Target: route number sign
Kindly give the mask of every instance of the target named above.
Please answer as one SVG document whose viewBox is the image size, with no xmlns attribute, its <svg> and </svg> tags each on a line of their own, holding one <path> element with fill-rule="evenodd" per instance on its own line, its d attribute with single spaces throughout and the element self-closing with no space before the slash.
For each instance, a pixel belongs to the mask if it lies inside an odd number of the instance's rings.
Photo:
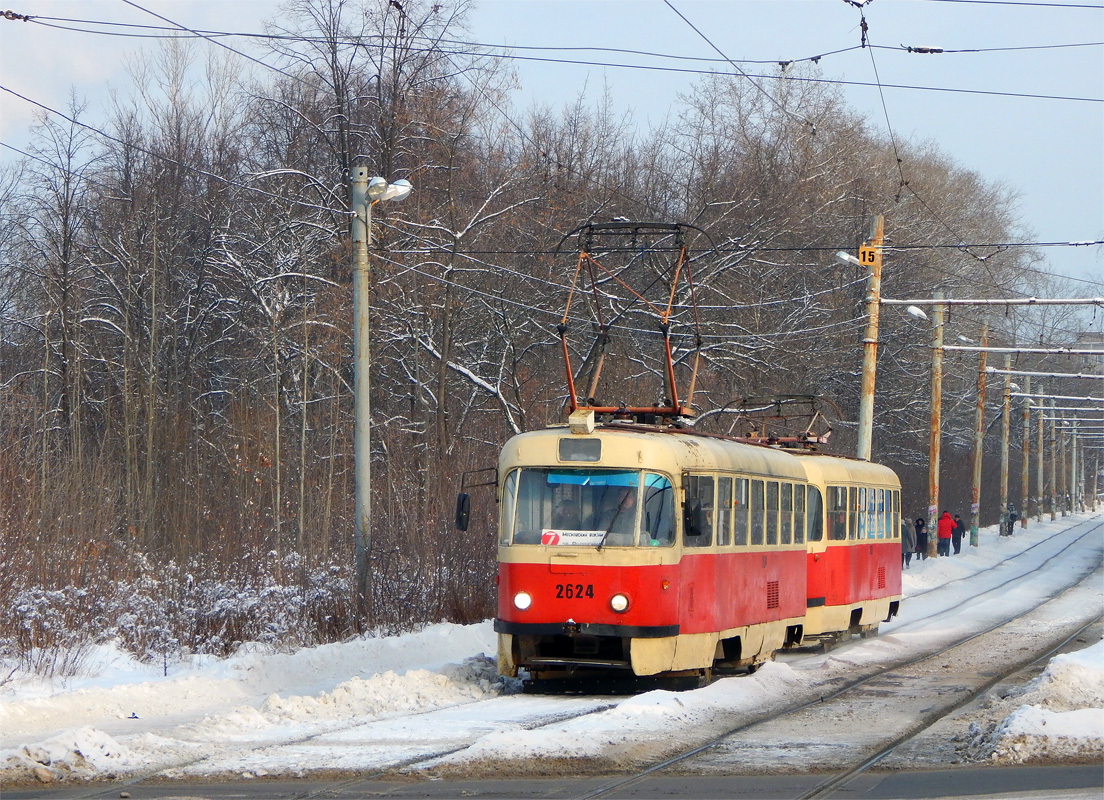
<svg viewBox="0 0 1104 800">
<path fill-rule="evenodd" d="M 873 267 L 880 266 L 881 260 L 881 255 L 879 249 L 873 246 L 865 244 L 859 247 L 859 260 L 863 265 Z"/>
</svg>

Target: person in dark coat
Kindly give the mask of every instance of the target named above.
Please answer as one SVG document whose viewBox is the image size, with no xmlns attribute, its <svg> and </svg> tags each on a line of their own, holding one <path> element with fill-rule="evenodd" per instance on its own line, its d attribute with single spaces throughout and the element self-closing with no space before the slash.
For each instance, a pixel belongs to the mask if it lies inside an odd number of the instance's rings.
<svg viewBox="0 0 1104 800">
<path fill-rule="evenodd" d="M 955 526 L 952 532 L 951 540 L 954 554 L 959 554 L 961 549 L 961 544 L 966 532 L 965 524 L 958 514 L 953 517 Z"/>
<path fill-rule="evenodd" d="M 901 522 L 902 558 L 902 569 L 909 569 L 912 556 L 916 549 L 916 537 L 914 527 L 902 516 Z"/>
<path fill-rule="evenodd" d="M 927 559 L 928 533 L 928 529 L 924 518 L 918 517 L 915 523 L 915 532 L 916 552 L 920 560 Z"/>
<path fill-rule="evenodd" d="M 949 513 L 944 511 L 937 524 L 937 556 L 949 556 L 952 534 L 955 528 L 955 524 Z"/>
</svg>

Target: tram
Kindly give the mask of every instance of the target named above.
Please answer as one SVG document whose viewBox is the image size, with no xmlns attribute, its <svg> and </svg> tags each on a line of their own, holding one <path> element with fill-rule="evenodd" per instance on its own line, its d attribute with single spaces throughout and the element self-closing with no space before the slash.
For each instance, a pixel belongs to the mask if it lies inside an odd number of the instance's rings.
<svg viewBox="0 0 1104 800">
<path fill-rule="evenodd" d="M 695 684 L 715 674 L 754 670 L 781 649 L 811 642 L 829 645 L 853 634 L 869 635 L 897 612 L 901 598 L 900 483 L 891 469 L 864 461 L 821 453 L 815 447 L 823 438 L 806 434 L 791 439 L 706 433 L 686 423 L 694 409 L 678 400 L 666 326 L 666 404 L 636 407 L 601 405 L 577 395 L 565 338 L 568 385 L 568 423 L 515 435 L 501 449 L 494 484 L 498 503 L 497 656 L 499 672 L 545 686 L 601 679 L 660 677 Z M 463 493 L 457 512 L 458 527 L 467 527 L 468 497 Z M 673 273 L 690 279 L 688 264 L 680 260 Z"/>
</svg>

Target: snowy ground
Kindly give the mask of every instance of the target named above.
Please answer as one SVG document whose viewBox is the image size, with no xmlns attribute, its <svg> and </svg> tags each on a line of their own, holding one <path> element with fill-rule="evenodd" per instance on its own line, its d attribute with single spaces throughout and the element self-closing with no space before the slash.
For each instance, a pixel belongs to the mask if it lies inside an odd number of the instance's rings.
<svg viewBox="0 0 1104 800">
<path fill-rule="evenodd" d="M 746 711 L 803 697 L 840 670 L 898 656 L 920 641 L 990 624 L 997 604 L 963 604 L 962 593 L 1009 579 L 1014 556 L 1042 543 L 1013 563 L 1029 567 L 1053 552 L 1068 529 L 1090 518 L 1085 514 L 1032 525 L 1009 539 L 983 529 L 979 548 L 964 547 L 961 556 L 916 562 L 904 574 L 905 602 L 900 619 L 884 626 L 878 640 L 860 640 L 819 658 L 769 663 L 753 676 L 724 679 L 702 689 L 683 693 L 653 692 L 630 698 L 542 698 L 517 694 L 518 683 L 495 676 L 495 638 L 490 622 L 470 626 L 436 625 L 406 636 L 362 639 L 284 654 L 246 647 L 230 659 L 196 658 L 167 666 L 138 664 L 108 646 L 98 650 L 85 676 L 54 683 L 16 674 L 0 688 L 0 783 L 126 777 L 291 774 L 390 767 L 463 747 L 463 752 L 439 761 L 536 758 L 553 768 L 557 761 L 616 751 L 629 761 L 646 759 L 662 750 L 656 730 L 666 739 L 681 731 L 704 735 Z M 970 743 L 976 753 L 1001 763 L 1104 757 L 1104 643 L 1095 642 L 1080 651 L 1056 657 L 1038 678 L 1012 695 L 1016 704 L 999 724 Z M 1064 573 L 1098 562 L 1104 539 L 1100 529 L 1070 552 Z M 1009 587 L 999 606 L 1029 601 L 1048 592 L 1047 581 L 1036 576 Z M 1104 587 L 1090 585 L 1084 602 L 1095 615 L 1104 610 Z M 947 609 L 956 609 L 951 623 L 945 622 Z"/>
</svg>

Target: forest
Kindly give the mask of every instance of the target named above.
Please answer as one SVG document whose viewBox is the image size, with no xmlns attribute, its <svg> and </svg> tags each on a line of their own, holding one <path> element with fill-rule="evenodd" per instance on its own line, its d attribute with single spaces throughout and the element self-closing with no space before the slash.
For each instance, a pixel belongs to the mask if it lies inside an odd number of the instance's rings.
<svg viewBox="0 0 1104 800">
<path fill-rule="evenodd" d="M 498 450 L 511 434 L 564 420 L 565 376 L 558 334 L 577 254 L 567 234 L 583 224 L 621 219 L 687 223 L 704 232 L 692 249 L 702 340 L 695 406 L 703 412 L 748 396 L 815 394 L 833 407 L 831 451 L 854 454 L 864 323 L 865 271 L 836 260 L 836 250 L 857 251 L 873 214 L 886 219 L 882 295 L 891 298 L 1069 296 L 1079 291 L 1052 275 L 1018 217 L 1016 191 L 955 163 L 932 142 L 892 140 L 847 106 L 834 85 L 778 78 L 766 93 L 734 74 L 688 81 L 676 115 L 646 130 L 615 110 L 610 97 L 581 95 L 564 107 L 513 108 L 510 64 L 465 43 L 465 1 L 295 0 L 271 23 L 264 60 L 279 70 L 251 70 L 234 54 L 193 39 L 171 39 L 130 61 L 131 85 L 101 111 L 72 96 L 62 115 L 42 113 L 26 156 L 0 171 L 0 604 L 0 656 L 41 671 L 74 670 L 82 649 L 111 639 L 143 658 L 168 660 L 185 653 L 229 653 L 246 641 L 285 647 L 410 628 L 431 621 L 473 622 L 494 615 L 494 497 L 474 494 L 473 524 L 465 534 L 452 529 L 453 506 L 463 472 L 495 465 Z M 370 261 L 372 506 L 369 592 L 353 592 L 353 363 L 349 169 L 359 166 L 415 186 L 407 200 L 375 206 Z M 905 516 L 926 513 L 931 327 L 893 307 L 882 311 L 872 456 L 902 476 Z M 1076 345 L 1091 325 L 1092 308 L 995 306 L 949 310 L 944 339 L 976 338 L 986 324 L 990 344 Z M 968 513 L 977 354 L 947 353 L 944 363 L 942 484 L 946 507 Z M 982 523 L 996 523 L 1001 390 L 994 376 L 988 398 Z M 661 383 L 630 337 L 617 379 L 645 394 Z M 1083 369 L 1075 356 L 1016 356 L 1016 369 Z M 1020 419 L 1012 415 L 1012 464 L 1019 464 Z M 571 325 L 590 331 L 592 315 L 579 304 Z M 685 358 L 692 343 L 676 337 L 676 358 Z M 1010 497 L 1022 506 L 1017 476 Z"/>
</svg>

